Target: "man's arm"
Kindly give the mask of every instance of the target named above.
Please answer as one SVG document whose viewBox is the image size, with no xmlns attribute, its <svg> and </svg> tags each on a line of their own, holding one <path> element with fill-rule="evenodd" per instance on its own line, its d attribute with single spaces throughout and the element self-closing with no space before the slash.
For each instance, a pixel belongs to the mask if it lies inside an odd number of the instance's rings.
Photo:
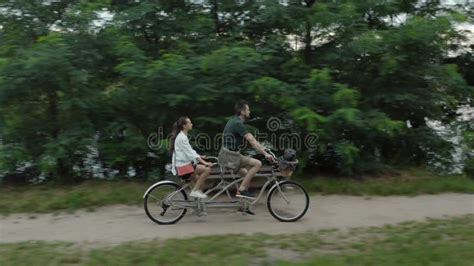
<svg viewBox="0 0 474 266">
<path fill-rule="evenodd" d="M 251 133 L 246 133 L 244 136 L 245 139 L 250 143 L 252 147 L 265 156 L 266 159 L 270 161 L 273 161 L 273 156 L 266 152 L 265 147 L 259 143 Z"/>
</svg>

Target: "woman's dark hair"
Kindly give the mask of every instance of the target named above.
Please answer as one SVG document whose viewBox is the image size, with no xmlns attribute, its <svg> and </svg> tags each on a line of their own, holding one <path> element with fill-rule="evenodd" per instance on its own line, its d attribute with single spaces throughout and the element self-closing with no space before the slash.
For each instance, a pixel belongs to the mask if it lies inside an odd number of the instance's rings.
<svg viewBox="0 0 474 266">
<path fill-rule="evenodd" d="M 170 140 L 169 150 L 171 154 L 172 154 L 174 150 L 174 146 L 176 138 L 180 131 L 183 130 L 185 124 L 186 126 L 187 122 L 187 119 L 190 119 L 186 116 L 181 116 L 177 121 L 173 123 L 171 135 Z"/>
<path fill-rule="evenodd" d="M 245 106 L 247 105 L 248 107 L 249 103 L 247 101 L 243 100 L 239 100 L 239 101 L 235 103 L 234 108 L 235 114 L 238 116 L 242 113 L 240 112 L 245 110 Z"/>
</svg>

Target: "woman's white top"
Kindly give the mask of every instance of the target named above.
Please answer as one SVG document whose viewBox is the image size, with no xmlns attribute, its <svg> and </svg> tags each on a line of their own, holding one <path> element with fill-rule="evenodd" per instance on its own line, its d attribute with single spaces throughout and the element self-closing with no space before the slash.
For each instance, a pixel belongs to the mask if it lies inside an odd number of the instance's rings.
<svg viewBox="0 0 474 266">
<path fill-rule="evenodd" d="M 183 166 L 191 162 L 197 163 L 197 159 L 200 155 L 191 147 L 188 137 L 181 131 L 176 137 L 174 146 L 174 150 L 172 158 L 172 172 L 175 176 L 177 173 L 175 167 Z"/>
</svg>

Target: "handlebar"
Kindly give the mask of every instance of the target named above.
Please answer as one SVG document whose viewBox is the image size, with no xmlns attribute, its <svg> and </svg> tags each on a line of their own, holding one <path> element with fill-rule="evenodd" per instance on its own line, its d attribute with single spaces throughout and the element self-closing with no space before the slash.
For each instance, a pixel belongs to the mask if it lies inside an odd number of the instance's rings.
<svg viewBox="0 0 474 266">
<path fill-rule="evenodd" d="M 208 160 L 210 160 L 208 159 L 215 160 L 217 162 L 218 162 L 218 158 L 214 156 L 205 156 L 207 157 L 203 159 Z"/>
<path fill-rule="evenodd" d="M 281 162 L 287 164 L 295 164 L 295 165 L 299 163 L 299 162 L 296 158 L 295 161 L 288 161 L 280 159 L 269 149 L 267 148 L 264 150 L 273 157 L 274 161 L 274 162 L 272 163 L 277 164 Z"/>
<path fill-rule="evenodd" d="M 275 160 L 277 157 L 276 156 L 270 149 L 266 148 L 265 151 L 271 155 L 272 155 L 272 156 Z"/>
<path fill-rule="evenodd" d="M 269 149 L 268 148 L 264 150 L 273 157 L 274 161 L 274 163 L 277 163 L 279 160 L 275 154 Z"/>
</svg>

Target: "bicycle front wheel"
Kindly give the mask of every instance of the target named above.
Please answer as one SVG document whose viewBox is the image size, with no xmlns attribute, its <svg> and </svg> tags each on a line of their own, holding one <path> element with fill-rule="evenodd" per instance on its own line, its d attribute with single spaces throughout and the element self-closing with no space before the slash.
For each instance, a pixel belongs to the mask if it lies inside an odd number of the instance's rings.
<svg viewBox="0 0 474 266">
<path fill-rule="evenodd" d="M 284 222 L 293 222 L 298 220 L 305 215 L 308 209 L 309 205 L 309 197 L 307 193 L 304 188 L 300 185 L 294 182 L 290 181 L 283 181 L 271 188 L 268 195 L 267 204 L 268 209 L 272 216 L 278 220 Z"/>
<path fill-rule="evenodd" d="M 188 202 L 188 198 L 184 190 L 181 189 L 181 186 L 175 183 L 164 183 L 158 185 L 152 189 L 145 195 L 144 204 L 145 211 L 148 217 L 153 221 L 159 224 L 173 224 L 183 218 L 187 211 L 186 206 Z"/>
</svg>

